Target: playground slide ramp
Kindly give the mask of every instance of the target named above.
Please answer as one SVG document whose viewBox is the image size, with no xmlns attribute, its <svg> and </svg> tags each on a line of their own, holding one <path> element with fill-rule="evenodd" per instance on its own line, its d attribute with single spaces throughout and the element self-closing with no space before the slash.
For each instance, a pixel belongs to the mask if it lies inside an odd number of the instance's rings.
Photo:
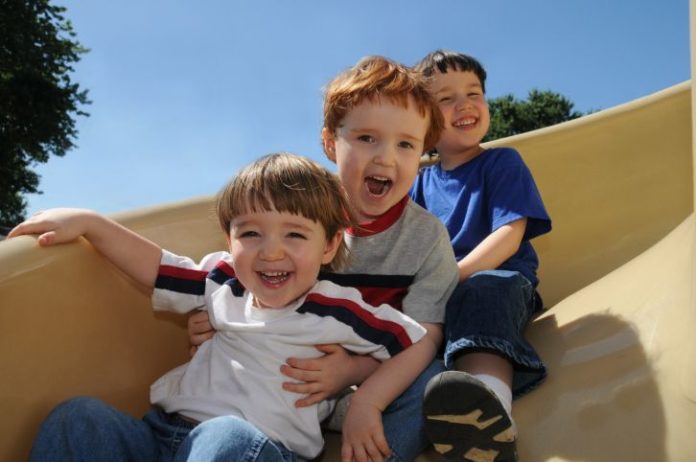
<svg viewBox="0 0 696 462">
<path fill-rule="evenodd" d="M 534 241 L 541 258 L 540 289 L 548 309 L 529 327 L 529 337 L 548 366 L 549 377 L 539 389 L 515 402 L 513 412 L 519 428 L 518 448 L 521 461 L 655 462 L 696 460 L 696 361 L 693 255 L 694 250 L 693 180 L 690 83 L 685 82 L 655 94 L 560 125 L 495 142 L 518 148 L 533 172 L 553 220 L 553 232 Z M 151 312 L 147 293 L 109 264 L 84 241 L 40 250 L 32 236 L 0 241 L 0 406 L 4 417 L 0 423 L 0 461 L 25 461 L 38 425 L 54 405 L 73 395 L 94 395 L 132 414 L 140 415 L 147 409 L 149 384 L 163 373 L 188 359 L 185 318 Z M 209 196 L 118 214 L 113 217 L 171 250 L 194 257 L 225 247 Z M 324 461 L 339 460 L 339 435 L 328 435 Z M 442 460 L 431 450 L 418 458 L 420 462 Z"/>
</svg>

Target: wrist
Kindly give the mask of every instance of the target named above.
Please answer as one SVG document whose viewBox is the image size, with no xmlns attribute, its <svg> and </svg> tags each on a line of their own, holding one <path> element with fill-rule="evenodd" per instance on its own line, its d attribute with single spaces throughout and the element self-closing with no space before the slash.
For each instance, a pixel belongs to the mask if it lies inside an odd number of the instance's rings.
<svg viewBox="0 0 696 462">
<path fill-rule="evenodd" d="M 85 209 L 81 213 L 82 235 L 91 242 L 97 240 L 108 231 L 110 224 L 112 221 L 104 216 L 92 210 Z"/>
<path fill-rule="evenodd" d="M 362 387 L 358 387 L 350 401 L 350 408 L 369 408 L 378 410 L 381 414 L 387 406 L 379 403 L 375 396 L 364 388 Z"/>
</svg>

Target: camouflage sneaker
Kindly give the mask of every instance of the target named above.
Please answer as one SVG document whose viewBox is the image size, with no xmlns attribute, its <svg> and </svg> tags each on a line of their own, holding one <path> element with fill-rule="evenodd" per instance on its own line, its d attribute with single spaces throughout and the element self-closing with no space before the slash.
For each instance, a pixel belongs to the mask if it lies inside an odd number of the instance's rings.
<svg viewBox="0 0 696 462">
<path fill-rule="evenodd" d="M 516 450 L 516 432 L 514 424 L 495 394 L 490 388 L 470 374 L 457 371 L 446 371 L 435 376 L 427 384 L 424 397 L 423 412 L 426 420 L 425 430 L 436 451 L 448 459 L 452 459 L 476 462 L 518 462 Z"/>
</svg>

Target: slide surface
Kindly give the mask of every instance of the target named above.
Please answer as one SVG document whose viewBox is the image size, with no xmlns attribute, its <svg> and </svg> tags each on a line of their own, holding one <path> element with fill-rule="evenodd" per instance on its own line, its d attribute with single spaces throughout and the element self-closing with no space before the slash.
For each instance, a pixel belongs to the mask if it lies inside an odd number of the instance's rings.
<svg viewBox="0 0 696 462">
<path fill-rule="evenodd" d="M 540 290 L 548 308 L 529 328 L 529 337 L 549 367 L 549 378 L 539 389 L 515 402 L 514 413 L 519 429 L 519 454 L 523 462 L 552 461 L 693 461 L 696 456 L 696 391 L 694 273 L 693 165 L 690 84 L 685 82 L 650 96 L 561 125 L 496 142 L 518 148 L 532 170 L 554 222 L 553 232 L 533 242 L 541 257 Z M 77 395 L 94 395 L 136 416 L 148 408 L 149 384 L 166 371 L 187 360 L 187 342 L 183 318 L 152 313 L 146 293 L 109 264 L 85 242 L 41 250 L 31 236 L 0 242 L 0 407 L 5 415 L 0 424 L 0 460 L 25 460 L 38 424 L 52 407 L 65 398 Z M 115 218 L 173 251 L 196 257 L 225 246 L 214 216 L 211 197 L 118 214 Z M 338 460 L 338 438 L 331 434 L 323 461 Z M 440 460 L 433 451 L 419 457 L 420 462 Z"/>
</svg>

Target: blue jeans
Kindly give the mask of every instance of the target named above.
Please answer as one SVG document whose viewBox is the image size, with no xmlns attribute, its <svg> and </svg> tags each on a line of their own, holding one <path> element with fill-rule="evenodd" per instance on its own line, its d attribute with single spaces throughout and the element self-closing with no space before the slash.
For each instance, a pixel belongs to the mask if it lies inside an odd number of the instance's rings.
<svg viewBox="0 0 696 462">
<path fill-rule="evenodd" d="M 524 337 L 524 331 L 534 315 L 541 310 L 541 301 L 533 285 L 519 272 L 502 270 L 480 271 L 459 284 L 448 301 L 445 323 L 445 343 L 444 358 L 447 368 L 451 368 L 456 355 L 474 350 L 485 350 L 494 351 L 507 359 L 513 364 L 514 372 L 512 389 L 514 397 L 518 397 L 530 391 L 541 383 L 546 376 L 546 368 L 535 350 Z"/>
<path fill-rule="evenodd" d="M 425 420 L 422 411 L 423 397 L 426 385 L 431 378 L 445 370 L 445 366 L 441 360 L 435 360 L 419 375 L 409 388 L 393 401 L 385 410 L 382 417 L 385 436 L 390 446 L 393 456 L 389 461 L 398 462 L 408 462 L 413 460 L 422 452 L 431 445 L 425 433 L 424 428 Z"/>
<path fill-rule="evenodd" d="M 29 461 L 110 461 L 228 461 L 251 462 L 298 462 L 298 458 L 281 444 L 271 440 L 250 423 L 240 418 L 228 416 L 215 418 L 196 425 L 153 408 L 140 420 L 119 411 L 96 399 L 79 397 L 69 400 L 61 404 L 52 411 L 41 426 L 30 455 Z"/>
</svg>

